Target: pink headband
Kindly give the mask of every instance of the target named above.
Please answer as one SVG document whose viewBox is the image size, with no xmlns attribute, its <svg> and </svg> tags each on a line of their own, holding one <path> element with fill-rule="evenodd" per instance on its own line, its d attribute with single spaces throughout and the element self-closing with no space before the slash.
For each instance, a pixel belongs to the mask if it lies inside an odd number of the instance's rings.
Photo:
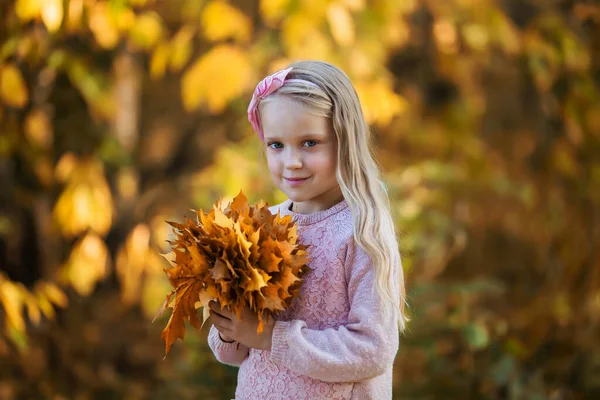
<svg viewBox="0 0 600 400">
<path fill-rule="evenodd" d="M 300 82 L 315 87 L 319 87 L 312 82 L 300 79 L 291 79 L 285 80 L 286 76 L 292 71 L 292 67 L 278 71 L 260 81 L 255 90 L 248 108 L 248 118 L 254 130 L 262 141 L 264 138 L 264 134 L 259 123 L 258 114 L 258 106 L 260 101 L 268 96 L 284 85 L 285 82 Z"/>
</svg>

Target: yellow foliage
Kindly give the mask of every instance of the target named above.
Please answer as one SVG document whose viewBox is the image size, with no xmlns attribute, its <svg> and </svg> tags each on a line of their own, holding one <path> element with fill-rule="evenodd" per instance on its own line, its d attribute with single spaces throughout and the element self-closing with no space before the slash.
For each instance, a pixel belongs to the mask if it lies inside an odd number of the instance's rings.
<svg viewBox="0 0 600 400">
<path fill-rule="evenodd" d="M 51 32 L 56 32 L 60 27 L 62 23 L 64 14 L 63 5 L 63 0 L 44 0 L 43 5 L 41 11 L 41 17 L 43 22 L 47 28 Z"/>
<path fill-rule="evenodd" d="M 39 17 L 42 5 L 42 0 L 17 0 L 15 6 L 15 10 L 17 15 L 21 20 L 23 22 L 27 22 L 38 17 Z"/>
<path fill-rule="evenodd" d="M 319 25 L 322 20 L 319 20 L 309 13 L 299 13 L 291 16 L 284 21 L 281 35 L 284 46 L 290 58 L 295 59 L 318 59 L 331 62 L 333 53 L 331 40 L 323 33 L 319 29 Z"/>
<path fill-rule="evenodd" d="M 180 71 L 190 59 L 192 52 L 192 41 L 195 31 L 191 26 L 183 26 L 171 41 L 170 62 L 170 69 L 174 72 Z"/>
<path fill-rule="evenodd" d="M 57 167 L 57 179 L 64 178 L 68 181 L 67 185 L 55 205 L 53 215 L 63 235 L 67 237 L 74 237 L 90 228 L 102 235 L 107 234 L 112 222 L 112 198 L 110 189 L 103 175 L 103 168 L 101 163 L 95 160 L 76 160 L 70 153 L 62 157 L 67 157 L 64 162 L 60 160 Z"/>
<path fill-rule="evenodd" d="M 300 0 L 298 5 L 300 12 L 308 15 L 312 15 L 316 23 L 320 24 L 324 19 L 326 15 L 331 0 Z"/>
<path fill-rule="evenodd" d="M 66 25 L 68 30 L 72 32 L 77 30 L 81 25 L 83 15 L 84 5 L 83 0 L 70 0 L 68 3 L 68 8 L 66 11 Z"/>
<path fill-rule="evenodd" d="M 4 279 L 2 275 L 0 275 L 0 302 L 4 308 L 6 315 L 7 323 L 12 326 L 17 330 L 21 332 L 25 330 L 25 323 L 22 315 L 23 299 L 23 294 L 21 288 L 15 283 L 7 279 Z"/>
<path fill-rule="evenodd" d="M 467 23 L 462 28 L 462 34 L 467 45 L 468 45 L 473 49 L 477 51 L 483 51 L 487 49 L 489 43 L 489 39 L 488 28 L 482 25 L 474 23 Z"/>
<path fill-rule="evenodd" d="M 223 1 L 219 0 L 213 0 L 207 4 L 203 11 L 201 19 L 204 36 L 211 41 L 217 41 L 232 38 L 241 42 L 246 42 L 250 39 L 252 26 L 249 18 L 243 13 L 237 9 Z"/>
<path fill-rule="evenodd" d="M 355 40 L 355 31 L 354 22 L 351 14 L 347 7 L 340 3 L 332 3 L 327 10 L 327 18 L 330 28 L 332 36 L 338 45 L 345 47 L 351 46 Z"/>
<path fill-rule="evenodd" d="M 157 45 L 152 54 L 150 62 L 150 77 L 155 80 L 160 79 L 164 76 L 169 58 L 170 54 L 170 47 L 168 42 L 162 42 Z"/>
<path fill-rule="evenodd" d="M 58 287 L 55 283 L 51 282 L 43 281 L 38 284 L 34 292 L 39 295 L 43 295 L 47 297 L 51 303 L 63 308 L 68 305 L 68 299 L 66 295 L 62 289 Z"/>
<path fill-rule="evenodd" d="M 388 23 L 382 28 L 382 36 L 383 42 L 388 49 L 388 51 L 395 48 L 399 48 L 405 45 L 409 42 L 410 38 L 410 28 L 406 22 L 402 18 L 398 18 L 396 21 Z M 381 46 L 375 46 L 378 48 L 386 50 Z"/>
<path fill-rule="evenodd" d="M 355 11 L 359 11 L 364 9 L 366 4 L 365 0 L 341 0 L 341 3 L 345 5 L 349 10 Z"/>
<path fill-rule="evenodd" d="M 120 39 L 120 36 L 116 20 L 108 4 L 104 2 L 98 2 L 90 9 L 89 26 L 98 44 L 102 47 L 108 49 L 114 48 Z"/>
<path fill-rule="evenodd" d="M 220 45 L 213 48 L 197 60 L 184 74 L 181 81 L 182 97 L 183 104 L 187 111 L 191 111 L 205 104 L 210 112 L 217 113 L 223 111 L 229 101 L 239 96 L 246 91 L 252 82 L 252 66 L 248 54 L 239 47 L 232 45 Z"/>
<path fill-rule="evenodd" d="M 361 102 L 365 118 L 369 124 L 370 123 L 385 125 L 390 123 L 392 118 L 404 112 L 409 105 L 404 98 L 392 90 L 389 83 L 381 79 L 373 82 L 362 81 L 356 83 L 355 87 Z"/>
<path fill-rule="evenodd" d="M 94 288 L 96 283 L 106 277 L 109 258 L 108 250 L 103 240 L 94 232 L 90 230 L 73 248 L 63 271 L 65 280 L 82 296 L 88 296 Z"/>
<path fill-rule="evenodd" d="M 27 104 L 29 99 L 27 87 L 20 71 L 14 64 L 10 63 L 4 65 L 0 65 L 0 100 L 9 106 L 21 108 Z"/>
<path fill-rule="evenodd" d="M 37 325 L 41 319 L 40 309 L 49 319 L 54 316 L 53 304 L 64 308 L 68 303 L 67 297 L 61 289 L 52 282 L 44 281 L 38 282 L 33 292 L 29 291 L 23 284 L 11 281 L 0 272 L 0 304 L 4 309 L 6 316 L 6 324 L 8 329 L 13 329 L 21 333 L 25 332 L 26 328 L 23 312 L 26 307 L 30 321 Z"/>
<path fill-rule="evenodd" d="M 135 22 L 129 33 L 130 43 L 134 46 L 147 50 L 152 48 L 157 44 L 164 34 L 162 20 L 158 14 L 154 12 L 147 12 L 135 18 Z"/>
<path fill-rule="evenodd" d="M 124 244 L 119 250 L 117 256 L 115 265 L 117 274 L 121 284 L 121 297 L 124 304 L 130 305 L 139 302 L 144 292 L 148 275 L 158 276 L 163 274 L 162 269 L 162 261 L 150 247 L 150 230 L 148 226 L 144 224 L 138 224 L 132 231 Z M 153 310 L 160 305 L 160 301 L 153 301 Z"/>
<path fill-rule="evenodd" d="M 266 24 L 272 27 L 276 25 L 285 15 L 290 2 L 290 0 L 260 0 L 260 11 L 262 18 Z"/>
<path fill-rule="evenodd" d="M 46 113 L 39 109 L 35 109 L 28 114 L 25 120 L 25 135 L 30 142 L 42 148 L 47 149 L 52 145 L 52 126 Z"/>
</svg>

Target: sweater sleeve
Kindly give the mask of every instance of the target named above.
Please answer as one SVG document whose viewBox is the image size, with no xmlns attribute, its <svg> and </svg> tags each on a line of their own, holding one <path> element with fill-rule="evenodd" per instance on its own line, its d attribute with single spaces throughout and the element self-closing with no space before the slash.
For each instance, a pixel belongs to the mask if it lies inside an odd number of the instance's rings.
<svg viewBox="0 0 600 400">
<path fill-rule="evenodd" d="M 225 342 L 220 338 L 218 330 L 212 325 L 209 332 L 208 339 L 208 343 L 217 360 L 222 363 L 234 366 L 240 366 L 243 361 L 249 356 L 249 348 L 237 342 L 229 343 Z"/>
<path fill-rule="evenodd" d="M 350 307 L 347 325 L 321 330 L 309 329 L 304 321 L 299 320 L 287 321 L 276 321 L 274 328 L 270 358 L 276 364 L 284 366 L 297 373 L 328 382 L 355 382 L 372 378 L 382 374 L 392 366 L 399 344 L 399 332 L 397 322 L 392 318 L 384 318 L 381 300 L 375 289 L 376 282 L 374 268 L 371 259 L 365 251 L 353 242 L 348 248 L 346 268 L 350 268 L 348 272 L 348 292 Z M 393 268 L 400 268 L 399 254 Z"/>
</svg>

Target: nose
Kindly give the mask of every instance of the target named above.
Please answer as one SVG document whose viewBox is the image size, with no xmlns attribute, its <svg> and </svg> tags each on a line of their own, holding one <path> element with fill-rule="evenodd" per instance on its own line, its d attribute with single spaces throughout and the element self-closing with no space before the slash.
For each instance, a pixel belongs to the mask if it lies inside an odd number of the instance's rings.
<svg viewBox="0 0 600 400">
<path fill-rule="evenodd" d="M 284 155 L 284 164 L 285 168 L 290 170 L 293 169 L 301 169 L 303 164 L 301 152 L 294 149 L 288 148 Z"/>
</svg>

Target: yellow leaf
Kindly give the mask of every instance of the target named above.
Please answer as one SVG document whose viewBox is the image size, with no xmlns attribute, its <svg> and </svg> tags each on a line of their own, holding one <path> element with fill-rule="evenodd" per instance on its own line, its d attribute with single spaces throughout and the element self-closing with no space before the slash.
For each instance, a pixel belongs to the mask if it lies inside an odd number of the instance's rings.
<svg viewBox="0 0 600 400">
<path fill-rule="evenodd" d="M 212 294 L 206 291 L 201 291 L 199 297 L 200 301 L 199 299 L 201 305 L 203 309 L 203 319 L 202 323 L 202 327 L 208 318 L 209 318 L 210 314 L 209 315 L 210 310 L 209 305 L 208 307 L 209 302 L 216 299 Z"/>
<path fill-rule="evenodd" d="M 119 41 L 120 37 L 115 18 L 107 2 L 98 2 L 90 9 L 89 27 L 99 45 L 104 48 L 109 49 L 114 48 Z"/>
<path fill-rule="evenodd" d="M 359 11 L 364 9 L 366 5 L 366 4 L 365 0 L 342 0 L 342 3 L 350 10 L 355 11 Z"/>
<path fill-rule="evenodd" d="M 52 143 L 52 127 L 46 113 L 39 109 L 35 109 L 28 114 L 25 120 L 24 128 L 26 136 L 30 142 L 44 149 L 49 149 Z"/>
<path fill-rule="evenodd" d="M 84 7 L 83 0 L 70 0 L 68 3 L 68 8 L 67 12 L 66 23 L 67 29 L 71 32 L 76 31 L 81 25 Z"/>
<path fill-rule="evenodd" d="M 223 1 L 219 0 L 213 0 L 204 8 L 201 19 L 204 36 L 211 41 L 218 41 L 230 38 L 236 39 L 241 42 L 246 42 L 250 39 L 251 31 L 251 23 L 248 17 L 243 13 L 237 9 Z"/>
<path fill-rule="evenodd" d="M 383 125 L 387 125 L 391 122 L 392 118 L 402 113 L 407 109 L 408 105 L 407 101 L 401 96 L 393 92 L 390 85 L 382 79 L 372 82 L 358 82 L 355 84 L 356 90 L 362 104 L 365 118 L 368 123 L 375 123 Z"/>
<path fill-rule="evenodd" d="M 140 295 L 143 287 L 142 282 L 143 277 L 149 258 L 150 251 L 149 247 L 150 237 L 150 229 L 144 224 L 138 224 L 131 232 L 124 245 L 119 249 L 115 264 L 116 271 L 121 285 L 121 297 L 124 304 L 129 305 L 137 303 L 140 299 Z"/>
<path fill-rule="evenodd" d="M 26 84 L 19 69 L 14 64 L 7 64 L 3 66 L 0 64 L 0 99 L 6 104 L 10 106 L 20 108 L 25 106 L 28 102 L 28 93 Z"/>
<path fill-rule="evenodd" d="M 214 218 L 214 223 L 219 226 L 230 229 L 233 229 L 234 225 L 234 224 L 233 220 L 227 217 L 219 208 L 215 207 L 214 210 L 215 215 Z"/>
<path fill-rule="evenodd" d="M 25 296 L 25 304 L 27 308 L 29 318 L 33 324 L 38 325 L 41 320 L 41 313 L 37 299 L 33 295 Z"/>
<path fill-rule="evenodd" d="M 54 306 L 53 308 L 52 304 L 48 298 L 45 293 L 38 293 L 37 299 L 38 305 L 43 314 L 49 319 L 53 319 L 55 315 Z"/>
<path fill-rule="evenodd" d="M 325 34 L 321 33 L 319 26 L 320 20 L 310 12 L 305 14 L 295 14 L 285 19 L 282 28 L 282 41 L 290 59 L 320 59 L 326 61 L 332 62 L 333 51 L 331 40 Z"/>
<path fill-rule="evenodd" d="M 332 3 L 327 10 L 327 17 L 332 35 L 334 39 L 340 46 L 347 47 L 352 45 L 355 40 L 355 31 L 354 24 L 351 13 L 349 11 L 343 4 L 337 3 Z"/>
<path fill-rule="evenodd" d="M 171 52 L 169 44 L 164 41 L 156 46 L 152 54 L 150 65 L 150 77 L 155 80 L 163 77 L 164 76 Z"/>
<path fill-rule="evenodd" d="M 42 282 L 40 286 L 40 291 L 46 295 L 50 302 L 60 307 L 66 307 L 68 304 L 68 299 L 65 293 L 55 284 L 51 282 Z"/>
<path fill-rule="evenodd" d="M 50 32 L 56 32 L 60 27 L 62 23 L 64 14 L 63 7 L 63 0 L 44 0 L 41 12 L 42 21 Z"/>
<path fill-rule="evenodd" d="M 108 250 L 103 240 L 95 233 L 91 231 L 74 246 L 67 263 L 66 268 L 68 275 L 68 281 L 81 296 L 88 296 L 94 288 L 96 283 L 104 278 L 107 272 L 108 256 Z"/>
<path fill-rule="evenodd" d="M 462 27 L 462 32 L 465 42 L 473 49 L 477 51 L 483 51 L 487 49 L 489 42 L 489 37 L 488 28 L 482 25 L 473 23 L 469 23 Z"/>
<path fill-rule="evenodd" d="M 237 241 L 239 245 L 245 259 L 249 259 L 251 254 L 250 249 L 252 245 L 252 242 L 246 239 L 245 235 L 241 230 L 239 222 L 235 222 L 234 226 L 237 238 Z"/>
<path fill-rule="evenodd" d="M 118 8 L 118 11 L 115 11 L 114 15 L 114 19 L 116 26 L 120 32 L 128 32 L 135 25 L 136 19 L 136 14 L 132 9 L 128 8 Z"/>
<path fill-rule="evenodd" d="M 57 201 L 53 211 L 54 217 L 65 237 L 74 237 L 91 227 L 95 232 L 103 235 L 107 233 L 112 223 L 112 196 L 104 175 L 103 166 L 99 161 L 91 159 L 74 161 L 67 185 Z"/>
<path fill-rule="evenodd" d="M 246 281 L 241 283 L 240 286 L 249 292 L 255 291 L 259 291 L 259 290 L 267 285 L 265 278 L 264 272 L 259 270 L 251 267 L 247 269 L 251 272 Z"/>
<path fill-rule="evenodd" d="M 42 0 L 17 0 L 15 6 L 15 10 L 17 15 L 21 20 L 23 22 L 27 22 L 38 17 L 40 13 L 42 5 Z"/>
<path fill-rule="evenodd" d="M 179 31 L 172 40 L 171 44 L 170 59 L 170 69 L 174 72 L 180 71 L 190 59 L 192 52 L 192 41 L 194 33 L 194 29 L 190 26 L 186 26 Z"/>
<path fill-rule="evenodd" d="M 75 168 L 76 164 L 77 164 L 77 160 L 76 156 L 72 153 L 68 152 L 63 155 L 58 162 L 55 169 L 55 174 L 58 181 L 62 183 L 66 182 L 70 177 Z"/>
<path fill-rule="evenodd" d="M 23 300 L 23 296 L 17 285 L 8 280 L 0 280 L 0 302 L 4 308 L 7 320 L 17 331 L 23 332 L 25 329 L 25 323 L 22 314 Z"/>
<path fill-rule="evenodd" d="M 161 18 L 156 12 L 147 12 L 139 16 L 138 16 L 130 32 L 129 38 L 132 45 L 145 49 L 149 49 L 155 46 L 159 41 L 163 35 L 163 27 Z"/>
<path fill-rule="evenodd" d="M 274 27 L 286 14 L 290 1 L 291 0 L 260 0 L 260 12 L 263 19 L 268 26 Z"/>
<path fill-rule="evenodd" d="M 246 52 L 238 47 L 231 45 L 220 45 L 215 47 L 196 61 L 184 74 L 181 81 L 182 97 L 183 104 L 186 110 L 191 111 L 196 109 L 202 105 L 206 105 L 211 113 L 218 113 L 224 110 L 229 101 L 239 96 L 246 91 L 252 81 L 252 65 Z"/>
<path fill-rule="evenodd" d="M 259 298 L 259 306 L 263 308 L 268 309 L 275 311 L 280 310 L 284 310 L 285 302 L 281 298 L 278 293 L 279 287 L 276 285 L 270 285 L 270 284 L 260 290 L 263 296 Z"/>
</svg>

